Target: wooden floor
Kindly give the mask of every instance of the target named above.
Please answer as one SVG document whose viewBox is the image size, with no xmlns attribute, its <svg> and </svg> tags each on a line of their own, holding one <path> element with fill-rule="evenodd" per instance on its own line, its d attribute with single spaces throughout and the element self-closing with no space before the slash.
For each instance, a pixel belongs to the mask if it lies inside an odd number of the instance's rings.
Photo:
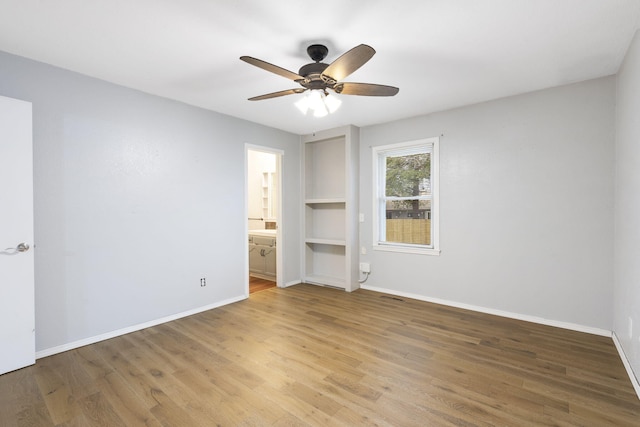
<svg viewBox="0 0 640 427">
<path fill-rule="evenodd" d="M 85 347 L 38 360 L 34 366 L 0 376 L 0 426 L 265 426 L 361 426 L 532 426 L 636 426 L 640 425 L 640 405 L 611 339 L 420 302 L 362 290 L 351 293 L 308 285 L 299 285 L 284 289 L 274 288 L 253 294 L 247 300 Z"/>
<path fill-rule="evenodd" d="M 253 277 L 249 277 L 249 286 L 250 294 L 272 288 L 276 286 L 276 282 L 264 279 Z"/>
</svg>

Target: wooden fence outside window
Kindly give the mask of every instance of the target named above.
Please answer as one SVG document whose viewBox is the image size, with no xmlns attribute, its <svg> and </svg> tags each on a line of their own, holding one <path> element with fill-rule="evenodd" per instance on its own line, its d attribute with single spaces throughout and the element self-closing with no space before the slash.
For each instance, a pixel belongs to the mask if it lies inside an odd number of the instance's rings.
<svg viewBox="0 0 640 427">
<path fill-rule="evenodd" d="M 386 219 L 386 242 L 431 245 L 431 219 Z"/>
</svg>

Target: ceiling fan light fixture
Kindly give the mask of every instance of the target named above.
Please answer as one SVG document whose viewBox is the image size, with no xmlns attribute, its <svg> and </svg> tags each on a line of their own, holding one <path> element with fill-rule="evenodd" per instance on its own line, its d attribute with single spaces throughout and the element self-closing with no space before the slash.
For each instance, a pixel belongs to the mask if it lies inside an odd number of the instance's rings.
<svg viewBox="0 0 640 427">
<path fill-rule="evenodd" d="M 327 94 L 324 99 L 324 102 L 329 111 L 329 113 L 334 113 L 341 105 L 342 101 L 337 97 L 335 95 Z"/>
<path fill-rule="evenodd" d="M 303 96 L 296 102 L 294 104 L 302 113 L 306 115 L 310 107 L 309 102 L 308 96 L 306 94 Z"/>
<path fill-rule="evenodd" d="M 324 90 L 309 90 L 303 97 L 294 104 L 302 113 L 306 115 L 310 109 L 313 113 L 314 117 L 323 117 L 334 112 L 338 109 L 342 102 L 341 100 L 334 96 L 326 94 Z"/>
<path fill-rule="evenodd" d="M 323 104 L 314 109 L 314 117 L 318 117 L 318 118 L 327 116 L 329 113 L 329 112 L 325 105 Z"/>
<path fill-rule="evenodd" d="M 309 108 L 314 111 L 323 107 L 324 103 L 323 102 L 323 91 L 321 90 L 310 90 L 307 94 L 307 96 L 309 104 Z"/>
</svg>

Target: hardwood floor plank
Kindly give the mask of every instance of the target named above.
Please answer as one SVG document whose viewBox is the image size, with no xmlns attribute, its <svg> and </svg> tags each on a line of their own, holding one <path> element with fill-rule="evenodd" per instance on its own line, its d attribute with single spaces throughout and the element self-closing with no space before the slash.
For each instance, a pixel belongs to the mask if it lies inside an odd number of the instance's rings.
<svg viewBox="0 0 640 427">
<path fill-rule="evenodd" d="M 334 400 L 319 392 L 317 390 L 299 382 L 294 382 L 283 387 L 282 390 L 287 393 L 291 394 L 313 406 L 328 415 L 332 416 L 343 406 Z"/>
<path fill-rule="evenodd" d="M 104 360 L 98 349 L 98 345 L 93 346 L 86 346 L 76 349 L 71 352 L 74 356 L 75 363 L 80 364 L 89 377 L 94 381 L 105 376 L 114 371 Z"/>
<path fill-rule="evenodd" d="M 139 399 L 143 400 L 145 408 L 153 408 L 158 402 L 153 398 L 152 391 L 154 385 L 152 377 L 129 361 L 117 351 L 117 347 L 112 345 L 114 342 L 120 340 L 120 338 L 104 341 L 95 345 L 105 362 L 110 365 L 115 374 L 120 376 Z M 115 383 L 115 379 L 111 380 Z"/>
<path fill-rule="evenodd" d="M 46 361 L 36 366 L 35 373 L 36 380 L 52 421 L 57 425 L 63 423 L 73 420 L 80 412 L 76 399 L 72 394 L 66 378 L 59 376 Z"/>
<path fill-rule="evenodd" d="M 355 410 L 346 406 L 342 406 L 333 416 L 334 419 L 348 426 L 357 426 L 380 427 L 393 427 L 395 424 L 385 420 L 373 411 L 360 407 Z"/>
<path fill-rule="evenodd" d="M 53 427 L 54 425 L 51 419 L 47 408 L 45 402 L 40 402 L 24 408 L 16 413 L 16 425 L 19 427 L 35 427 L 33 426 Z M 4 424 L 0 416 L 0 425 L 4 426 L 8 426 L 12 424 Z"/>
<path fill-rule="evenodd" d="M 126 425 L 114 410 L 112 406 L 103 397 L 101 392 L 98 392 L 82 398 L 78 402 L 88 422 L 93 426 L 116 427 L 126 427 Z"/>
<path fill-rule="evenodd" d="M 300 419 L 291 414 L 287 413 L 286 415 L 276 421 L 273 425 L 275 427 L 307 427 L 311 425 L 306 423 Z"/>
<path fill-rule="evenodd" d="M 299 285 L 283 289 L 274 287 L 252 294 L 249 299 L 126 335 L 38 360 L 36 365 L 0 376 L 0 426 L 62 427 L 111 425 L 142 426 L 377 426 L 636 426 L 640 425 L 640 404 L 611 339 L 363 290 L 350 293 L 311 285 Z"/>
<path fill-rule="evenodd" d="M 163 426 L 183 426 L 206 427 L 210 425 L 205 422 L 197 422 L 192 418 L 188 412 L 180 407 L 159 389 L 151 389 L 152 397 L 159 403 L 150 410 L 151 414 L 158 419 Z"/>
<path fill-rule="evenodd" d="M 276 283 L 273 281 L 250 276 L 249 283 L 250 294 L 251 294 L 265 290 L 270 289 L 276 286 Z"/>
<path fill-rule="evenodd" d="M 418 405 L 414 402 L 407 402 L 385 393 L 377 402 L 377 412 L 383 414 L 386 420 L 388 420 L 394 425 L 410 427 L 439 426 L 461 425 L 461 420 L 454 416 L 450 417 L 456 421 L 453 422 L 447 419 L 443 419 L 438 414 Z"/>
<path fill-rule="evenodd" d="M 116 372 L 111 372 L 97 381 L 97 385 L 103 394 L 108 400 L 113 409 L 127 426 L 141 426 L 156 427 L 162 425 L 151 415 L 150 410 L 154 405 L 149 405 L 135 393 L 126 379 Z"/>
<path fill-rule="evenodd" d="M 358 397 L 375 402 L 383 393 L 362 383 L 361 381 L 364 375 L 355 375 L 348 373 L 333 373 L 324 378 L 324 380 Z"/>
<path fill-rule="evenodd" d="M 0 376 L 0 426 L 28 426 L 41 425 L 45 426 L 54 425 L 50 417 L 34 375 L 33 374 L 35 366 L 29 366 L 29 367 Z"/>
<path fill-rule="evenodd" d="M 159 387 L 173 403 L 186 412 L 193 420 L 198 425 L 234 425 L 234 418 L 229 418 L 229 410 L 222 410 L 224 404 L 227 397 L 221 393 L 217 393 L 220 397 L 217 396 L 212 399 L 205 399 L 191 388 L 191 384 L 176 381 L 174 374 L 169 376 L 158 378 Z"/>
<path fill-rule="evenodd" d="M 260 388 L 265 398 L 271 400 L 272 403 L 278 406 L 283 410 L 289 413 L 294 417 L 310 425 L 316 426 L 344 425 L 335 421 L 329 415 L 313 406 L 312 404 L 300 399 L 296 395 L 292 393 L 290 387 L 286 386 L 279 389 L 275 389 L 264 383 Z"/>
<path fill-rule="evenodd" d="M 82 359 L 80 359 L 77 353 L 71 352 L 64 352 L 47 358 L 48 367 L 64 380 L 75 400 L 79 400 L 85 397 L 99 392 L 98 388 L 96 387 L 92 377 L 87 373 L 83 366 Z"/>
</svg>

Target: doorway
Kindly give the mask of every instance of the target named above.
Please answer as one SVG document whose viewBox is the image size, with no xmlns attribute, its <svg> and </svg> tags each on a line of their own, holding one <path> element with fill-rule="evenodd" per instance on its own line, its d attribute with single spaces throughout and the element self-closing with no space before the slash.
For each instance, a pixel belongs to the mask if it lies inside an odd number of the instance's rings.
<svg viewBox="0 0 640 427">
<path fill-rule="evenodd" d="M 246 295 L 268 289 L 276 286 L 281 287 L 282 269 L 281 231 L 282 227 L 282 175 L 281 166 L 283 153 L 279 150 L 246 144 L 245 153 L 245 204 L 247 215 L 247 228 Z"/>
</svg>

